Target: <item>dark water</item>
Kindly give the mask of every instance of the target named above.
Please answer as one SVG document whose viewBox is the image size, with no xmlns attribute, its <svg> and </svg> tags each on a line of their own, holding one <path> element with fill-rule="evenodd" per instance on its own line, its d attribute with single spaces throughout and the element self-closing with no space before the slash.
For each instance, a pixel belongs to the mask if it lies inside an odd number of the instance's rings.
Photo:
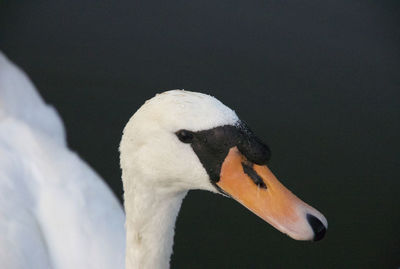
<svg viewBox="0 0 400 269">
<path fill-rule="evenodd" d="M 183 88 L 212 94 L 234 109 L 272 149 L 272 168 L 284 184 L 327 216 L 329 228 L 326 238 L 319 243 L 299 242 L 282 235 L 234 201 L 208 193 L 195 191 L 186 198 L 178 220 L 172 268 L 398 268 L 400 264 L 400 193 L 399 152 L 400 44 L 399 1 L 393 1 L 217 1 L 44 1 L 1 1 L 0 5 L 0 48 L 28 72 L 46 100 L 56 106 L 66 123 L 69 144 L 100 173 L 119 196 L 122 192 L 117 150 L 123 125 L 145 100 L 165 89 Z"/>
</svg>

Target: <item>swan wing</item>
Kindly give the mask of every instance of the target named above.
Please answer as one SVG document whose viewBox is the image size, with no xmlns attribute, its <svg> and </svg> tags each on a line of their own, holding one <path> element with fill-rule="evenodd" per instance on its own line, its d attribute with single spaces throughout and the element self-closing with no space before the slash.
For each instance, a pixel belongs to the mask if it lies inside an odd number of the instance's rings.
<svg viewBox="0 0 400 269">
<path fill-rule="evenodd" d="M 123 268 L 125 253 L 124 214 L 120 204 L 106 184 L 88 165 L 66 146 L 63 124 L 53 108 L 45 104 L 26 75 L 8 60 L 5 56 L 0 54 L 0 268 Z"/>
</svg>

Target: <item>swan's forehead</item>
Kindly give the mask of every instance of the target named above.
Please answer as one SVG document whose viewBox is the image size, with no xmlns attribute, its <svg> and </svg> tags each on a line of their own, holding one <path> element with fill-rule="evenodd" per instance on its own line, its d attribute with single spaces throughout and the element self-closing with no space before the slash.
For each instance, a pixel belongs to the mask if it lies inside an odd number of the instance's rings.
<svg viewBox="0 0 400 269">
<path fill-rule="evenodd" d="M 238 123 L 238 118 L 235 112 L 210 95 L 181 90 L 173 90 L 159 94 L 147 101 L 145 105 L 146 109 L 163 128 L 173 131 L 176 131 L 182 129 L 187 129 L 193 131 L 205 130 L 225 125 L 234 125 Z"/>
</svg>

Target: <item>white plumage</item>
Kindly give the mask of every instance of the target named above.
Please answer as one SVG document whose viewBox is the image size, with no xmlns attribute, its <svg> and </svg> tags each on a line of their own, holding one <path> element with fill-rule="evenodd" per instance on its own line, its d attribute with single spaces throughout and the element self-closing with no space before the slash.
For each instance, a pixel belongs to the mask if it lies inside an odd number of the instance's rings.
<svg viewBox="0 0 400 269">
<path fill-rule="evenodd" d="M 91 168 L 66 146 L 65 136 L 61 120 L 53 108 L 45 104 L 25 74 L 0 53 L 0 268 L 69 268 L 123 268 L 125 253 L 124 213 L 116 198 L 98 175 Z"/>
<path fill-rule="evenodd" d="M 178 90 L 172 90 L 157 95 L 145 103 L 131 118 L 124 129 L 120 147 L 121 164 L 124 189 L 124 202 L 126 214 L 127 243 L 126 269 L 139 269 L 168 268 L 172 251 L 175 221 L 183 199 L 190 189 L 199 189 L 218 193 L 216 188 L 211 184 L 208 174 L 194 152 L 190 144 L 183 144 L 177 137 L 175 132 L 182 129 L 195 131 L 206 130 L 220 126 L 237 124 L 238 118 L 235 112 L 213 97 L 200 93 Z"/>
<path fill-rule="evenodd" d="M 98 175 L 75 154 L 67 148 L 62 122 L 54 109 L 44 103 L 27 77 L 0 53 L 0 268 L 46 268 L 59 269 L 66 268 L 91 269 L 124 268 L 124 259 L 127 269 L 155 269 L 168 268 L 172 250 L 175 221 L 183 199 L 190 189 L 199 189 L 220 193 L 220 188 L 278 229 L 298 240 L 320 240 L 327 229 L 327 221 L 320 212 L 301 201 L 282 185 L 261 161 L 249 161 L 253 153 L 266 148 L 242 125 L 235 112 L 213 97 L 204 94 L 175 90 L 159 94 L 146 102 L 132 117 L 124 129 L 120 147 L 126 218 L 126 236 L 124 226 L 125 217 L 117 200 Z M 192 133 L 193 142 L 202 147 L 210 160 L 223 151 L 222 146 L 227 147 L 218 182 L 211 182 L 207 165 L 202 162 L 194 145 L 181 140 L 176 134 L 183 130 Z M 230 134 L 217 130 L 229 130 L 242 139 L 234 144 L 225 143 Z M 209 136 L 205 136 L 193 135 L 198 131 L 206 131 Z M 253 175 L 248 174 L 245 169 L 252 169 Z M 260 179 L 265 185 L 261 190 Z M 208 168 L 218 170 L 211 164 Z"/>
</svg>

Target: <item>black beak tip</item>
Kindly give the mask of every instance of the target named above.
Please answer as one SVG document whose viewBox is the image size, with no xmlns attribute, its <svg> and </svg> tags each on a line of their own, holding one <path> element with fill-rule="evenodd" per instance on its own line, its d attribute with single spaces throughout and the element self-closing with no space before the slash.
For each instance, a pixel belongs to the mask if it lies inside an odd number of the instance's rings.
<svg viewBox="0 0 400 269">
<path fill-rule="evenodd" d="M 314 216 L 310 214 L 307 214 L 307 220 L 311 227 L 312 227 L 314 234 L 314 236 L 313 241 L 317 241 L 321 240 L 324 236 L 326 232 L 326 228 L 324 224 L 317 218 Z"/>
</svg>

